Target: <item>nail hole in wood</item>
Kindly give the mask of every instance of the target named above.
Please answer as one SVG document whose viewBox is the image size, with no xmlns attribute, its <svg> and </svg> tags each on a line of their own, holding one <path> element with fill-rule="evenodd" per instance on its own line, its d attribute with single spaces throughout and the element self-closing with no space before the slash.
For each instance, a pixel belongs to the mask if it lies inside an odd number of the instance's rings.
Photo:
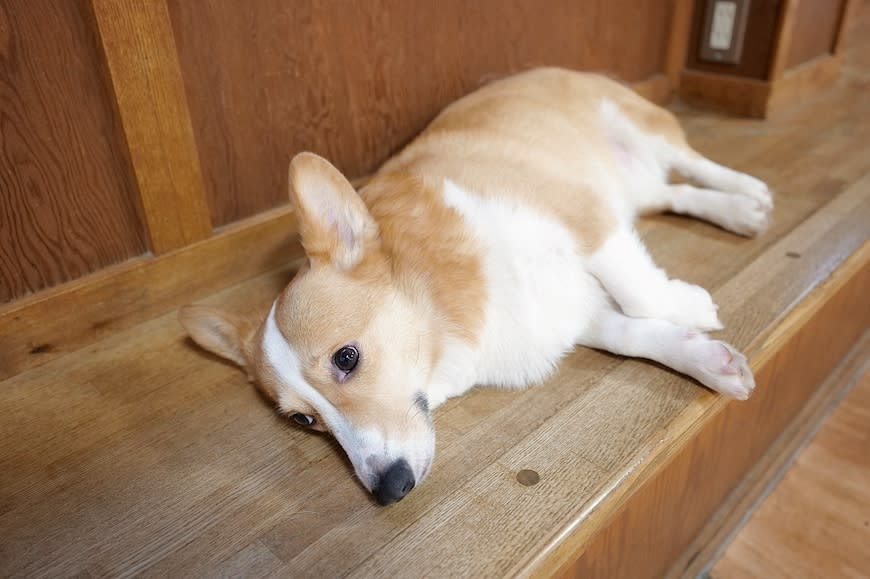
<svg viewBox="0 0 870 579">
<path fill-rule="evenodd" d="M 525 469 L 518 471 L 516 477 L 517 481 L 521 484 L 525 486 L 532 486 L 536 484 L 540 481 L 540 476 L 536 471 Z"/>
</svg>

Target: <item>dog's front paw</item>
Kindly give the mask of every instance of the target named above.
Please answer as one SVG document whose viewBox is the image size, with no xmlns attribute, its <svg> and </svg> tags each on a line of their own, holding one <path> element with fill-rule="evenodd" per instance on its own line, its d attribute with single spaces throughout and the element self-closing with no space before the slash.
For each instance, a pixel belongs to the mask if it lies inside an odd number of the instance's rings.
<svg viewBox="0 0 870 579">
<path fill-rule="evenodd" d="M 730 231 L 748 237 L 754 237 L 763 233 L 767 228 L 769 224 L 772 205 L 766 205 L 754 197 L 739 194 L 729 197 L 730 208 L 723 216 L 723 226 Z"/>
<path fill-rule="evenodd" d="M 741 194 L 757 201 L 761 208 L 768 213 L 773 209 L 773 195 L 766 183 L 750 175 L 740 173 L 735 184 L 735 193 Z"/>
<path fill-rule="evenodd" d="M 701 366 L 701 375 L 697 378 L 707 386 L 722 394 L 740 400 L 748 399 L 755 387 L 755 381 L 751 370 L 748 365 L 746 357 L 730 345 L 720 341 L 709 340 L 704 345 L 704 350 L 698 361 Z"/>
<path fill-rule="evenodd" d="M 669 293 L 668 300 L 670 304 L 669 310 L 664 318 L 676 324 L 702 330 L 718 330 L 724 328 L 717 315 L 718 308 L 709 293 L 702 287 L 679 280 L 669 280 Z"/>
</svg>

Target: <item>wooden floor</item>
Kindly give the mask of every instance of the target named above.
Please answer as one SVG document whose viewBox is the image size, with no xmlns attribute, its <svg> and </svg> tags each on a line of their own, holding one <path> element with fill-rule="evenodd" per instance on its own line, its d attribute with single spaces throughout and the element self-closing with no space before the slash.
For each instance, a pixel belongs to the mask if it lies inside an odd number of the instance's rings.
<svg viewBox="0 0 870 579">
<path fill-rule="evenodd" d="M 843 577 L 858 578 L 870 576 L 870 371 L 868 371 L 830 417 L 808 447 L 803 450 L 797 460 L 740 531 L 709 574 L 714 579 L 766 578 L 773 577 Z"/>
<path fill-rule="evenodd" d="M 125 576 L 142 573 L 154 576 L 502 576 L 520 571 L 567 527 L 579 525 L 657 445 L 681 435 L 677 429 L 702 415 L 717 397 L 689 380 L 648 363 L 581 349 L 569 356 L 549 383 L 520 393 L 482 389 L 445 405 L 434 415 L 439 449 L 431 477 L 405 500 L 389 508 L 378 508 L 353 478 L 350 467 L 330 438 L 311 435 L 276 417 L 237 370 L 192 347 L 171 312 L 0 382 L 0 575 Z M 850 48 L 842 84 L 818 101 L 768 123 L 729 118 L 677 107 L 695 146 L 711 157 L 767 180 L 779 194 L 772 229 L 758 240 L 745 240 L 699 222 L 671 216 L 653 218 L 641 227 L 656 260 L 674 276 L 704 285 L 714 293 L 727 328 L 720 336 L 753 353 L 794 306 L 868 240 L 870 217 L 870 42 L 866 34 Z M 216 292 L 207 302 L 228 308 L 264 311 L 290 274 L 284 269 Z M 541 482 L 530 487 L 518 483 L 516 475 L 523 468 L 538 471 Z"/>
</svg>

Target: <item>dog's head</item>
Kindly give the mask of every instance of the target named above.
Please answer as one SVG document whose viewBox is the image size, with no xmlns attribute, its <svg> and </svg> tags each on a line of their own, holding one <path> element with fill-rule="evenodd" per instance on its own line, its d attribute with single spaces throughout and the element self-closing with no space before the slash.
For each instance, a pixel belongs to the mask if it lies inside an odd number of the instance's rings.
<svg viewBox="0 0 870 579">
<path fill-rule="evenodd" d="M 395 282 L 388 258 L 381 252 L 379 227 L 350 183 L 328 162 L 312 154 L 300 154 L 290 165 L 290 196 L 307 262 L 273 304 L 265 320 L 256 322 L 203 306 L 187 306 L 180 311 L 180 320 L 193 339 L 204 348 L 239 364 L 282 412 L 304 427 L 332 433 L 346 452 L 360 480 L 382 505 L 398 501 L 427 475 L 434 456 L 435 437 L 426 392 L 432 365 L 432 347 L 425 306 L 419 304 Z"/>
</svg>

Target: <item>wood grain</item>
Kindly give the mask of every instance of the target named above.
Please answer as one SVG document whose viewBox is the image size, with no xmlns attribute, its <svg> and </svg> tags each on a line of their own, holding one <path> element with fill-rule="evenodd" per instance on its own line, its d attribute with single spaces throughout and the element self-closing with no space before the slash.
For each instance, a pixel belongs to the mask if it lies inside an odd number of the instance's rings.
<svg viewBox="0 0 870 579">
<path fill-rule="evenodd" d="M 212 233 L 200 167 L 167 8 L 163 0 L 140 2 L 133 0 L 91 0 L 91 6 L 108 68 L 130 155 L 135 172 L 152 252 L 160 254 L 206 238 Z"/>
<path fill-rule="evenodd" d="M 278 210 L 251 218 L 243 224 L 229 227 L 217 236 L 156 258 L 144 257 L 102 270 L 90 276 L 0 307 L 0 325 L 4 330 L 0 335 L 0 378 L 12 376 L 26 369 L 38 366 L 84 347 L 109 335 L 206 295 L 217 285 L 232 285 L 299 259 L 302 253 L 295 236 L 295 223 L 288 211 Z"/>
<path fill-rule="evenodd" d="M 780 399 L 729 405 L 690 381 L 647 363 L 582 349 L 568 357 L 549 383 L 520 393 L 480 389 L 437 410 L 438 450 L 432 476 L 402 502 L 387 509 L 377 507 L 353 478 L 349 466 L 329 438 L 310 435 L 277 418 L 236 369 L 191 347 L 171 313 L 106 335 L 74 354 L 58 357 L 0 383 L 0 574 L 200 576 L 240 573 L 280 576 L 405 575 L 509 575 L 531 570 L 537 553 L 549 558 L 574 530 L 593 535 L 649 480 L 630 476 L 664 464 L 713 418 L 760 404 L 779 418 L 778 404 L 794 409 L 807 388 L 776 388 Z M 819 374 L 849 334 L 799 332 L 800 324 L 843 315 L 824 308 L 865 296 L 866 290 L 838 303 L 830 297 L 867 287 L 845 283 L 866 236 L 870 209 L 870 161 L 862 145 L 870 139 L 870 105 L 865 92 L 870 63 L 865 45 L 858 43 L 844 51 L 845 80 L 814 105 L 763 123 L 711 115 L 675 106 L 695 147 L 718 160 L 766 179 L 778 193 L 774 224 L 765 236 L 749 242 L 695 221 L 667 215 L 643 222 L 642 233 L 657 261 L 674 276 L 710 287 L 728 327 L 724 334 L 776 377 L 811 361 Z M 216 293 L 206 301 L 229 309 L 264 311 L 289 274 L 281 269 Z M 764 448 L 729 446 L 726 438 L 700 459 L 693 486 L 715 494 L 728 492 L 704 474 L 719 463 L 731 464 Z M 691 520 L 685 526 L 659 527 L 630 544 L 646 555 L 648 541 L 691 536 Z M 794 359 L 776 357 L 795 336 L 813 339 L 792 349 Z M 540 482 L 528 487 L 515 479 L 520 470 L 535 470 Z M 740 425 L 748 431 L 761 426 L 748 415 Z M 680 551 L 672 544 L 659 550 L 664 554 Z M 855 307 L 845 319 L 860 321 Z"/>
<path fill-rule="evenodd" d="M 848 356 L 818 389 L 765 453 L 727 498 L 692 541 L 682 555 L 671 566 L 671 570 L 664 576 L 668 578 L 694 578 L 703 575 L 719 559 L 747 519 L 770 493 L 793 464 L 797 456 L 812 439 L 825 421 L 838 406 L 867 369 L 870 361 L 870 331 L 865 333 Z M 792 553 L 799 558 L 802 554 Z"/>
<path fill-rule="evenodd" d="M 870 539 L 870 455 L 867 451 L 870 440 L 870 431 L 867 426 L 870 413 L 870 373 L 868 371 L 826 423 L 812 442 L 800 455 L 795 464 L 761 505 L 712 569 L 710 575 L 714 578 L 749 577 L 822 577 L 827 576 L 864 577 L 870 567 L 870 552 L 866 549 Z"/>
<path fill-rule="evenodd" d="M 113 111 L 110 94 L 98 72 L 99 53 L 95 37 L 81 11 L 81 1 L 55 2 L 48 0 L 11 0 L 0 3 L 0 304 L 144 253 L 145 238 L 135 199 L 135 188 L 118 134 L 118 120 Z"/>
<path fill-rule="evenodd" d="M 664 72 L 671 13 L 670 2 L 635 2 L 631 0 L 598 0 L 580 3 L 567 0 L 537 2 L 489 0 L 470 3 L 454 0 L 433 4 L 385 0 L 336 4 L 302 1 L 261 0 L 253 3 L 229 3 L 218 0 L 170 1 L 169 5 L 204 174 L 213 224 L 226 224 L 286 202 L 285 168 L 294 153 L 308 149 L 327 157 L 352 178 L 369 173 L 425 126 L 442 107 L 488 80 L 529 67 L 548 64 L 607 71 L 632 82 Z"/>
<path fill-rule="evenodd" d="M 86 346 L 117 330 L 123 329 L 205 295 L 211 288 L 240 282 L 290 262 L 302 255 L 296 236 L 295 222 L 289 207 L 284 206 L 241 221 L 218 231 L 210 238 L 159 257 L 147 256 L 101 271 L 87 277 L 0 307 L 0 326 L 8 330 L 0 335 L 0 378 L 6 378 Z M 669 95 L 669 82 L 662 74 L 647 82 L 635 83 L 635 89 L 649 99 L 664 101 Z M 357 186 L 362 186 L 367 179 L 356 179 Z"/>
<path fill-rule="evenodd" d="M 792 40 L 788 51 L 785 68 L 790 69 L 820 56 L 833 54 L 841 19 L 845 5 L 845 0 L 801 0 L 798 4 L 793 25 Z"/>
<path fill-rule="evenodd" d="M 634 488 L 624 476 L 659 456 L 668 456 L 722 404 L 721 399 L 683 378 L 646 363 L 582 349 L 568 357 L 548 384 L 521 392 L 480 390 L 444 405 L 435 415 L 439 449 L 432 476 L 404 501 L 387 509 L 378 508 L 354 481 L 348 465 L 330 439 L 306 433 L 275 417 L 237 370 L 191 347 L 172 313 L 106 336 L 75 354 L 57 358 L 0 383 L 0 536 L 0 573 L 121 575 L 212 576 L 251 562 L 251 574 L 334 576 L 346 575 L 508 575 L 531 569 L 530 557 L 547 551 L 571 523 L 591 534 L 622 492 Z M 723 337 L 747 348 L 765 364 L 783 344 L 771 333 L 818 284 L 837 278 L 838 267 L 861 245 L 870 213 L 869 160 L 855 144 L 868 137 L 867 102 L 859 84 L 847 84 L 826 97 L 828 106 L 761 125 L 679 109 L 695 146 L 722 161 L 759 174 L 780 191 L 774 227 L 765 237 L 748 242 L 698 222 L 668 216 L 644 222 L 643 232 L 656 258 L 671 274 L 712 288 L 729 328 Z M 283 269 L 217 293 L 207 302 L 234 310 L 264 311 L 288 275 Z M 535 470 L 541 481 L 529 487 L 516 481 L 519 470 Z M 743 449 L 731 447 L 722 458 L 728 461 Z M 719 459 L 717 455 L 702 459 L 705 469 Z M 675 530 L 648 535 L 666 539 Z"/>
</svg>

